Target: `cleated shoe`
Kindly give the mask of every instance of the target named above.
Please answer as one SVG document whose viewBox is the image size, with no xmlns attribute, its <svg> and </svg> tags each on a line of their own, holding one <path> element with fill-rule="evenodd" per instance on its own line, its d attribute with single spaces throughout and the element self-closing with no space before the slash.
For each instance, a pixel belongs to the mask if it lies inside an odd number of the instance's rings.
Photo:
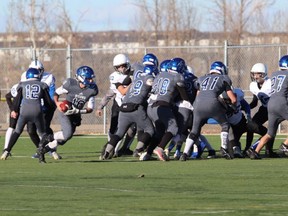
<svg viewBox="0 0 288 216">
<path fill-rule="evenodd" d="M 106 160 L 111 159 L 110 154 L 109 152 L 105 151 L 104 153 L 100 155 L 99 159 L 102 160 Z"/>
<path fill-rule="evenodd" d="M 256 159 L 262 159 L 260 156 L 254 149 L 250 148 L 246 151 L 247 155 L 251 158 L 250 159 L 254 160 L 254 159 L 258 160 Z"/>
<path fill-rule="evenodd" d="M 221 147 L 220 150 L 220 151 L 222 155 L 225 159 L 229 160 L 233 159 L 231 156 L 228 152 L 228 150 Z"/>
<path fill-rule="evenodd" d="M 265 153 L 265 157 L 270 158 L 280 158 L 280 155 L 275 152 L 271 150 L 266 150 Z"/>
<path fill-rule="evenodd" d="M 35 154 L 31 156 L 31 158 L 36 159 L 40 158 L 39 157 L 39 154 L 36 152 Z"/>
<path fill-rule="evenodd" d="M 37 159 L 39 159 L 39 163 L 46 163 L 44 153 L 37 153 L 39 154 L 39 158 Z"/>
<path fill-rule="evenodd" d="M 288 146 L 283 143 L 281 143 L 280 147 L 279 145 L 279 150 L 283 155 L 288 156 Z"/>
<path fill-rule="evenodd" d="M 146 161 L 151 160 L 151 155 L 146 152 L 145 152 L 141 154 L 139 158 L 140 161 Z"/>
<path fill-rule="evenodd" d="M 164 151 L 165 154 L 167 158 L 170 156 L 170 151 L 167 147 Z"/>
<path fill-rule="evenodd" d="M 162 148 L 160 147 L 156 147 L 153 151 L 153 153 L 157 155 L 158 159 L 161 161 L 167 161 L 168 160 Z"/>
<path fill-rule="evenodd" d="M 141 148 L 139 149 L 135 149 L 133 153 L 133 157 L 140 157 L 142 153 L 144 153 L 143 149 Z"/>
<path fill-rule="evenodd" d="M 242 154 L 239 146 L 234 146 L 233 149 L 234 157 L 237 158 L 243 158 L 243 155 Z"/>
<path fill-rule="evenodd" d="M 209 150 L 208 152 L 207 159 L 211 159 L 216 158 L 216 154 L 215 150 Z"/>
<path fill-rule="evenodd" d="M 183 153 L 180 157 L 180 159 L 178 160 L 182 161 L 186 161 L 188 159 L 188 155 L 185 153 Z"/>
<path fill-rule="evenodd" d="M 7 160 L 7 159 L 10 154 L 11 153 L 6 150 L 4 150 L 1 156 L 1 160 Z"/>
<path fill-rule="evenodd" d="M 173 156 L 175 158 L 173 159 L 179 160 L 181 156 L 181 152 L 178 150 L 176 150 Z"/>
<path fill-rule="evenodd" d="M 56 151 L 52 151 L 51 154 L 52 158 L 55 160 L 61 160 L 62 158 L 63 157 L 59 155 Z"/>
</svg>

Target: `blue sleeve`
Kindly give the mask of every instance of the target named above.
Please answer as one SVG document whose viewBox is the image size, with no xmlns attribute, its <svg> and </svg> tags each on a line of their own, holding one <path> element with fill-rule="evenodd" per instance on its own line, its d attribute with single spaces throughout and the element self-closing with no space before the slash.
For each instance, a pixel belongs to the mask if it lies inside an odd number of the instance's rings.
<svg viewBox="0 0 288 216">
<path fill-rule="evenodd" d="M 56 84 L 53 84 L 49 86 L 49 94 L 52 100 L 54 101 L 55 85 Z"/>
<path fill-rule="evenodd" d="M 243 98 L 240 102 L 241 106 L 241 109 L 245 111 L 246 114 L 251 115 L 251 111 L 249 103 L 244 99 Z"/>
</svg>

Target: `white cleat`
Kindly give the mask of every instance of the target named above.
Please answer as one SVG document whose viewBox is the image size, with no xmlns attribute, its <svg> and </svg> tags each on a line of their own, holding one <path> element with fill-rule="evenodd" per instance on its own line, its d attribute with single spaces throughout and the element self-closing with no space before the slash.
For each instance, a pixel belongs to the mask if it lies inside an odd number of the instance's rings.
<svg viewBox="0 0 288 216">
<path fill-rule="evenodd" d="M 1 160 L 7 160 L 8 156 L 9 156 L 9 152 L 5 150 L 2 154 L 1 156 Z"/>
<path fill-rule="evenodd" d="M 59 160 L 63 158 L 55 151 L 54 150 L 51 154 L 51 156 L 52 156 L 54 160 Z"/>
</svg>

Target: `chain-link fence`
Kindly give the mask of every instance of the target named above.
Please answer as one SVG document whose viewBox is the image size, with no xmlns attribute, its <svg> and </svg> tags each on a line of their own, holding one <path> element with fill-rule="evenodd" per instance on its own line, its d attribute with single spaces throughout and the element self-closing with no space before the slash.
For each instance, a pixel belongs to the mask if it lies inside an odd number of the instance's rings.
<svg viewBox="0 0 288 216">
<path fill-rule="evenodd" d="M 5 95 L 15 83 L 19 82 L 22 72 L 26 70 L 32 60 L 36 57 L 43 62 L 46 71 L 52 72 L 56 78 L 56 86 L 60 86 L 63 80 L 69 77 L 73 77 L 76 69 L 80 66 L 85 65 L 91 66 L 94 70 L 96 74 L 96 79 L 99 90 L 99 94 L 96 98 L 96 102 L 99 102 L 109 88 L 109 76 L 113 71 L 112 61 L 115 55 L 119 53 L 124 53 L 128 54 L 131 62 L 141 61 L 144 54 L 151 52 L 157 55 L 160 62 L 166 59 L 170 59 L 174 57 L 180 57 L 184 59 L 188 65 L 192 67 L 197 76 L 201 76 L 208 72 L 210 64 L 214 61 L 219 60 L 224 62 L 228 65 L 229 75 L 232 80 L 234 87 L 242 88 L 245 92 L 247 100 L 251 99 L 251 93 L 249 92 L 250 74 L 251 67 L 258 62 L 263 62 L 268 66 L 269 74 L 278 69 L 278 61 L 281 56 L 287 53 L 288 45 L 286 44 L 270 45 L 230 46 L 226 43 L 221 46 L 194 46 L 160 47 L 134 47 L 127 44 L 122 46 L 123 48 L 117 48 L 74 49 L 69 47 L 61 49 L 43 49 L 35 50 L 25 47 L 0 49 L 0 62 L 2 66 L 0 73 L 2 79 L 0 80 L 1 98 L 0 109 L 1 107 L 0 120 L 0 125 L 2 130 L 6 130 L 8 125 L 9 115 L 8 107 L 4 99 Z M 105 108 L 103 117 L 97 117 L 95 113 L 83 115 L 82 125 L 77 129 L 79 133 L 106 133 L 109 126 L 110 118 L 110 110 L 112 102 Z M 57 130 L 59 127 L 57 113 L 56 112 L 51 126 Z M 288 132 L 284 123 L 280 131 L 284 133 Z"/>
</svg>

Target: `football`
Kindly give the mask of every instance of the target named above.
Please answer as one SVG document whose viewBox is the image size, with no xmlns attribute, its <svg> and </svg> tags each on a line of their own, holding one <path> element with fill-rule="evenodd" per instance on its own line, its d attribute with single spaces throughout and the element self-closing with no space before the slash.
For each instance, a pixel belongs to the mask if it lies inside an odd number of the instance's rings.
<svg viewBox="0 0 288 216">
<path fill-rule="evenodd" d="M 61 102 L 60 107 L 62 112 L 66 112 L 70 107 L 71 106 L 71 102 L 70 102 L 66 100 L 65 100 Z"/>
</svg>

